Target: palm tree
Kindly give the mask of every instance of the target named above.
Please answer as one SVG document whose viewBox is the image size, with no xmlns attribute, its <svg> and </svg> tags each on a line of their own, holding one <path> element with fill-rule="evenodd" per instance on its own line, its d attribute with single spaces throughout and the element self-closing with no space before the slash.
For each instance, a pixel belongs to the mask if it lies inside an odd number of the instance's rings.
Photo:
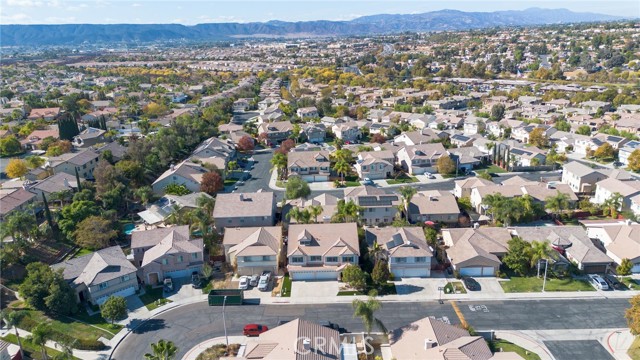
<svg viewBox="0 0 640 360">
<path fill-rule="evenodd" d="M 375 326 L 383 332 L 386 333 L 387 329 L 380 319 L 379 319 L 374 316 L 375 312 L 381 309 L 382 305 L 379 301 L 374 298 L 370 296 L 368 300 L 364 301 L 357 299 L 353 300 L 352 304 L 354 311 L 354 317 L 358 317 L 362 320 L 365 330 L 367 334 L 371 333 L 374 326 Z"/>
<path fill-rule="evenodd" d="M 31 334 L 29 338 L 32 343 L 41 347 L 42 359 L 46 360 L 48 358 L 46 350 L 46 343 L 51 337 L 51 329 L 47 323 L 41 323 L 32 329 Z"/>
<path fill-rule="evenodd" d="M 341 175 L 342 182 L 344 183 L 344 178 L 346 174 L 350 173 L 351 169 L 351 167 L 347 162 L 343 160 L 340 160 L 334 164 L 333 170 L 339 175 Z"/>
<path fill-rule="evenodd" d="M 618 212 L 620 208 L 622 205 L 622 201 L 623 197 L 622 196 L 619 192 L 615 192 L 602 204 L 605 211 L 608 214 L 613 218 L 617 218 Z"/>
<path fill-rule="evenodd" d="M 323 207 L 320 205 L 313 205 L 309 206 L 308 210 L 310 214 L 314 219 L 314 223 L 318 223 L 318 217 L 323 211 Z"/>
<path fill-rule="evenodd" d="M 287 157 L 285 154 L 279 153 L 275 153 L 271 160 L 272 167 L 272 171 L 274 169 L 278 171 L 279 177 L 280 179 L 284 178 L 284 169 L 286 169 L 288 162 Z"/>
<path fill-rule="evenodd" d="M 306 224 L 310 222 L 311 218 L 311 214 L 309 210 L 305 209 L 301 209 L 297 207 L 292 207 L 288 212 L 286 216 L 286 217 L 295 221 L 300 224 Z"/>
<path fill-rule="evenodd" d="M 162 339 L 160 339 L 157 343 L 153 343 L 150 345 L 152 349 L 152 353 L 145 353 L 143 357 L 147 360 L 172 360 L 176 357 L 177 349 L 173 342 Z"/>
<path fill-rule="evenodd" d="M 58 345 L 60 345 L 60 350 L 61 352 L 54 357 L 54 360 L 74 360 L 75 358 L 73 354 L 73 347 L 76 341 L 75 338 L 73 341 L 63 338 L 57 340 Z"/>
<path fill-rule="evenodd" d="M 151 200 L 153 197 L 153 191 L 151 187 L 149 186 L 142 186 L 134 191 L 134 195 L 141 201 L 143 205 L 147 205 Z"/>
<path fill-rule="evenodd" d="M 8 329 L 14 328 L 15 334 L 18 344 L 21 355 L 21 358 L 24 358 L 24 355 L 20 336 L 19 335 L 17 326 L 20 322 L 27 314 L 27 312 L 22 310 L 9 312 L 6 309 L 0 312 L 0 319 L 4 320 L 5 323 Z"/>
<path fill-rule="evenodd" d="M 402 186 L 399 190 L 399 192 L 403 198 L 405 219 L 406 218 L 408 221 L 409 215 L 408 208 L 411 200 L 413 196 L 417 193 L 416 189 L 410 186 Z"/>
<path fill-rule="evenodd" d="M 368 254 L 370 259 L 375 263 L 380 260 L 385 260 L 385 251 L 383 247 L 379 245 L 377 241 L 373 242 L 373 246 L 369 249 Z"/>
<path fill-rule="evenodd" d="M 567 194 L 557 191 L 557 195 L 548 197 L 545 200 L 545 208 L 549 210 L 553 213 L 558 217 L 563 211 L 569 207 L 569 197 Z"/>
<path fill-rule="evenodd" d="M 549 243 L 545 241 L 532 241 L 530 250 L 531 260 L 531 267 L 534 267 L 540 260 L 544 259 L 548 259 L 551 254 L 551 249 Z M 539 273 L 538 276 L 539 278 Z"/>
</svg>

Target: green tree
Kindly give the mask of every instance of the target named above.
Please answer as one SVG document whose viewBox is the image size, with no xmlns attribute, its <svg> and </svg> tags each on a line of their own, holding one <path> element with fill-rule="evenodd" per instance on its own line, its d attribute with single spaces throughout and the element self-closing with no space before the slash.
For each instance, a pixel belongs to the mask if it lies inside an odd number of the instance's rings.
<svg viewBox="0 0 640 360">
<path fill-rule="evenodd" d="M 46 342 L 50 340 L 52 335 L 52 331 L 49 324 L 45 323 L 40 323 L 34 327 L 31 331 L 31 335 L 29 336 L 29 340 L 34 344 L 40 347 L 41 353 L 41 359 L 47 360 L 48 358 L 46 347 Z"/>
<path fill-rule="evenodd" d="M 571 130 L 571 126 L 567 121 L 563 120 L 557 120 L 554 125 L 554 126 L 557 130 L 562 131 L 568 132 Z"/>
<path fill-rule="evenodd" d="M 322 214 L 323 210 L 323 207 L 320 205 L 312 205 L 308 207 L 308 208 L 310 215 L 314 218 L 314 222 L 317 223 L 318 223 L 318 216 Z"/>
<path fill-rule="evenodd" d="M 569 208 L 569 202 L 570 198 L 567 194 L 557 191 L 557 195 L 548 197 L 545 200 L 545 208 L 551 211 L 558 216 L 565 210 Z"/>
<path fill-rule="evenodd" d="M 375 264 L 374 268 L 371 275 L 373 282 L 379 285 L 383 285 L 386 284 L 390 277 L 390 274 L 388 264 L 383 260 L 378 260 Z"/>
<path fill-rule="evenodd" d="M 355 222 L 359 221 L 361 212 L 363 211 L 363 208 L 355 203 L 353 200 L 346 201 L 342 199 L 338 201 L 336 208 L 336 213 L 332 217 L 331 222 Z"/>
<path fill-rule="evenodd" d="M 34 169 L 42 166 L 45 162 L 44 158 L 43 158 L 39 156 L 33 155 L 31 156 L 27 156 L 25 159 L 26 164 L 30 169 Z"/>
<path fill-rule="evenodd" d="M 525 275 L 530 268 L 531 260 L 531 244 L 519 237 L 514 237 L 508 241 L 508 250 L 502 260 L 504 264 L 519 275 Z"/>
<path fill-rule="evenodd" d="M 632 266 L 633 268 L 633 263 L 627 258 L 623 258 L 620 264 L 616 269 L 617 274 L 621 276 L 626 276 L 631 274 Z"/>
<path fill-rule="evenodd" d="M 286 217 L 290 219 L 295 221 L 296 223 L 305 224 L 309 223 L 311 220 L 311 215 L 308 209 L 301 209 L 297 207 L 292 207 L 287 213 Z"/>
<path fill-rule="evenodd" d="M 0 319 L 3 320 L 6 326 L 9 331 L 12 327 L 14 329 L 16 338 L 18 343 L 20 353 L 22 358 L 24 358 L 24 354 L 21 339 L 18 330 L 18 326 L 24 317 L 28 316 L 28 312 L 21 310 L 9 311 L 5 309 L 0 312 Z"/>
<path fill-rule="evenodd" d="M 630 304 L 630 308 L 625 311 L 625 317 L 627 321 L 628 326 L 632 334 L 636 336 L 640 335 L 640 295 L 636 295 L 629 300 Z"/>
<path fill-rule="evenodd" d="M 504 117 L 505 110 L 505 106 L 502 104 L 494 104 L 491 109 L 491 119 L 495 121 L 499 121 L 503 119 Z"/>
<path fill-rule="evenodd" d="M 403 200 L 403 211 L 405 215 L 405 220 L 406 218 L 408 222 L 409 216 L 409 205 L 413 196 L 417 193 L 417 191 L 414 187 L 408 186 L 403 186 L 399 188 L 399 192 Z"/>
<path fill-rule="evenodd" d="M 615 153 L 613 148 L 609 143 L 605 142 L 605 143 L 601 145 L 596 149 L 594 153 L 594 157 L 600 160 L 604 160 L 611 159 L 614 157 Z"/>
<path fill-rule="evenodd" d="M 49 313 L 60 314 L 68 314 L 75 313 L 76 309 L 76 293 L 64 279 L 61 272 L 57 272 L 53 274 L 53 278 L 48 290 L 49 294 L 45 299 L 45 304 Z"/>
<path fill-rule="evenodd" d="M 111 295 L 101 306 L 101 314 L 104 319 L 110 320 L 112 325 L 114 324 L 115 320 L 124 319 L 127 315 L 127 307 L 126 298 L 119 296 L 115 296 Z"/>
<path fill-rule="evenodd" d="M 366 287 L 366 282 L 367 274 L 357 265 L 353 264 L 349 264 L 343 269 L 342 274 L 342 281 L 348 284 L 350 287 L 359 291 L 363 291 Z"/>
<path fill-rule="evenodd" d="M 352 305 L 354 312 L 354 317 L 357 317 L 361 319 L 363 323 L 366 334 L 370 334 L 374 326 L 378 328 L 382 332 L 386 334 L 387 330 L 383 322 L 375 316 L 375 313 L 382 308 L 382 304 L 379 301 L 372 297 L 370 297 L 365 301 L 357 299 L 353 300 Z"/>
<path fill-rule="evenodd" d="M 633 171 L 638 172 L 640 171 L 640 149 L 636 149 L 629 155 L 628 160 L 628 166 L 629 170 Z"/>
<path fill-rule="evenodd" d="M 529 254 L 531 258 L 530 261 L 531 267 L 536 267 L 536 266 L 540 260 L 547 259 L 551 256 L 552 250 L 548 242 L 544 241 L 532 241 Z"/>
<path fill-rule="evenodd" d="M 582 125 L 577 128 L 576 133 L 582 135 L 590 136 L 591 134 L 591 130 L 590 126 L 586 125 Z"/>
<path fill-rule="evenodd" d="M 278 171 L 278 176 L 281 180 L 282 179 L 284 178 L 285 170 L 287 167 L 288 162 L 286 154 L 281 153 L 277 152 L 279 153 L 275 153 L 271 160 L 272 169 Z"/>
<path fill-rule="evenodd" d="M 99 214 L 100 210 L 97 204 L 92 201 L 83 200 L 70 203 L 72 204 L 63 207 L 60 213 L 60 220 L 58 221 L 58 225 L 61 230 L 69 239 L 76 229 L 78 224 L 90 216 L 96 216 Z"/>
<path fill-rule="evenodd" d="M 34 238 L 38 233 L 36 218 L 33 214 L 26 211 L 13 211 L 8 214 L 0 224 L 0 226 L 2 238 L 10 236 L 18 243 L 24 243 L 27 239 Z"/>
<path fill-rule="evenodd" d="M 19 287 L 19 292 L 22 298 L 31 306 L 37 309 L 49 312 L 55 312 L 63 314 L 67 314 L 75 312 L 75 295 L 69 284 L 64 279 L 61 268 L 53 272 L 45 263 L 35 262 L 27 265 L 27 274 L 23 282 Z"/>
<path fill-rule="evenodd" d="M 351 167 L 347 162 L 343 160 L 339 160 L 334 164 L 333 169 L 337 174 L 341 176 L 341 179 L 344 184 L 344 177 L 351 172 Z"/>
<path fill-rule="evenodd" d="M 10 135 L 0 139 L 0 156 L 4 157 L 9 156 L 20 154 L 22 151 L 22 147 L 19 141 L 18 141 L 14 135 Z"/>
<path fill-rule="evenodd" d="M 179 196 L 190 194 L 192 192 L 184 185 L 175 183 L 171 183 L 166 186 L 164 190 L 166 194 L 176 195 Z"/>
<path fill-rule="evenodd" d="M 488 171 L 481 171 L 483 172 L 478 172 L 478 173 L 477 177 L 483 179 L 487 180 L 492 181 L 492 177 L 489 173 Z"/>
<path fill-rule="evenodd" d="M 306 181 L 305 181 L 299 176 L 290 176 L 287 181 L 285 189 L 285 195 L 287 199 L 307 198 L 311 192 L 309 186 Z"/>
<path fill-rule="evenodd" d="M 445 175 L 451 174 L 455 173 L 456 169 L 456 164 L 451 158 L 451 157 L 447 155 L 443 155 L 438 159 L 436 164 L 438 171 L 438 173 Z"/>
<path fill-rule="evenodd" d="M 150 345 L 152 350 L 151 353 L 145 353 L 144 356 L 145 360 L 174 360 L 177 353 L 177 348 L 173 342 L 162 339 L 160 339 L 157 343 L 153 343 Z"/>
<path fill-rule="evenodd" d="M 548 147 L 549 143 L 549 139 L 547 137 L 543 128 L 539 127 L 534 129 L 529 133 L 529 144 L 531 144 L 535 146 L 540 148 L 544 148 Z"/>
<path fill-rule="evenodd" d="M 467 197 L 462 197 L 457 200 L 457 201 L 459 208 L 465 211 L 471 211 L 473 208 L 471 201 L 469 196 L 465 196 Z"/>
<path fill-rule="evenodd" d="M 112 222 L 100 216 L 89 216 L 79 223 L 74 233 L 75 242 L 79 247 L 93 250 L 97 250 L 105 248 L 109 246 L 112 240 L 117 239 L 117 231 L 114 230 Z"/>
<path fill-rule="evenodd" d="M 606 216 L 610 216 L 613 218 L 618 218 L 618 212 L 621 208 L 623 199 L 622 195 L 618 192 L 614 192 L 608 199 L 606 199 L 602 205 L 603 209 L 603 214 Z"/>
<path fill-rule="evenodd" d="M 134 193 L 135 197 L 139 199 L 143 205 L 147 205 L 151 200 L 154 196 L 153 190 L 150 186 L 146 185 L 139 188 L 134 191 Z"/>
</svg>

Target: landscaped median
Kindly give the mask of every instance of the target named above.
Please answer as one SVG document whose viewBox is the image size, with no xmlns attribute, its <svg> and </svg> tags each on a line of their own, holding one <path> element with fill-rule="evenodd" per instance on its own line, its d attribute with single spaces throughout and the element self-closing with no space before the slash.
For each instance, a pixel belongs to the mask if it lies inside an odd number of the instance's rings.
<svg viewBox="0 0 640 360">
<path fill-rule="evenodd" d="M 515 276 L 506 281 L 500 281 L 500 284 L 505 292 L 506 293 L 515 293 L 538 292 L 542 292 L 543 283 L 544 281 L 542 277 L 515 277 Z M 547 278 L 545 286 L 545 292 L 595 291 L 592 285 L 588 282 L 584 280 L 579 280 L 568 277 L 563 279 Z"/>
<path fill-rule="evenodd" d="M 443 290 L 445 294 L 464 294 L 467 292 L 462 282 L 456 281 L 454 282 L 450 282 L 445 285 Z"/>
</svg>

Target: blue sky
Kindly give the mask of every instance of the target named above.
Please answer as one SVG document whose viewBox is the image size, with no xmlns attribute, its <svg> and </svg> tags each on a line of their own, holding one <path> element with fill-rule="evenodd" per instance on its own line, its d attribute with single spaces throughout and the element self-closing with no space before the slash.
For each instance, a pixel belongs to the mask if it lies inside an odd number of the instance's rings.
<svg viewBox="0 0 640 360">
<path fill-rule="evenodd" d="M 640 17 L 640 0 L 540 0 L 536 1 L 520 0 L 487 1 L 477 0 L 453 1 L 398 0 L 376 1 L 354 0 L 330 1 L 306 0 L 270 1 L 265 0 L 239 1 L 202 0 L 198 1 L 152 0 L 0 0 L 0 24 L 54 24 L 77 23 L 107 24 L 114 23 L 177 23 L 189 25 L 200 23 L 219 22 L 247 22 L 277 20 L 292 21 L 321 20 L 349 20 L 360 16 L 385 13 L 418 13 L 444 9 L 455 9 L 465 11 L 519 10 L 532 7 L 551 8 L 565 8 L 580 12 L 592 12 L 629 17 Z"/>
</svg>

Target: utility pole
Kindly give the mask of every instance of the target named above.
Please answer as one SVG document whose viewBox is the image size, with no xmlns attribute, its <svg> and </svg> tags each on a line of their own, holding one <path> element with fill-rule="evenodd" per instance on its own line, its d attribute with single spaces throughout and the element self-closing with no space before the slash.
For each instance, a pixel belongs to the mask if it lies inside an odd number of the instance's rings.
<svg viewBox="0 0 640 360">
<path fill-rule="evenodd" d="M 546 291 L 545 290 L 546 282 L 547 275 L 548 261 L 547 259 L 544 259 L 545 263 L 545 269 L 543 283 L 542 292 Z"/>
<path fill-rule="evenodd" d="M 223 323 L 225 338 L 227 350 L 228 352 L 228 348 L 229 344 L 227 330 L 226 325 L 225 308 L 227 297 L 228 296 L 224 296 L 223 301 L 222 314 L 223 312 Z"/>
</svg>

